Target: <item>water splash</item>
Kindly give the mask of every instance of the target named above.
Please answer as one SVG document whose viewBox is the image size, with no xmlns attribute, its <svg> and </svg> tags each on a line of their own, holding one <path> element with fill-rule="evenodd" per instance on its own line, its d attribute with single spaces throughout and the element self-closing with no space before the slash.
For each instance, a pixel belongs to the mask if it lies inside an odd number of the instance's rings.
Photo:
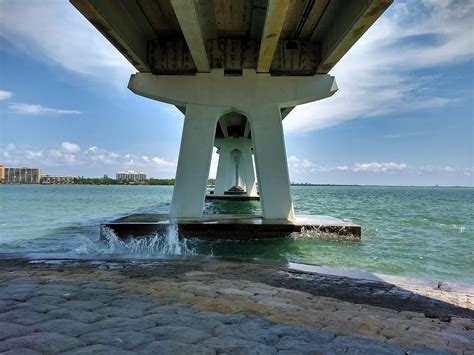
<svg viewBox="0 0 474 355">
<path fill-rule="evenodd" d="M 326 240 L 349 241 L 359 241 L 359 238 L 357 236 L 347 233 L 332 233 L 326 232 L 321 230 L 319 226 L 314 226 L 310 227 L 303 227 L 300 232 L 291 233 L 291 238 L 298 240 L 308 240 L 315 239 Z"/>
<path fill-rule="evenodd" d="M 170 224 L 165 234 L 156 234 L 140 238 L 120 239 L 117 236 L 110 228 L 103 227 L 102 234 L 103 238 L 98 241 L 94 241 L 84 238 L 80 246 L 75 250 L 77 254 L 82 255 L 133 257 L 148 258 L 155 257 L 178 256 L 187 256 L 196 254 L 195 250 L 189 246 L 190 242 L 185 239 L 180 240 L 178 236 L 177 224 Z"/>
</svg>

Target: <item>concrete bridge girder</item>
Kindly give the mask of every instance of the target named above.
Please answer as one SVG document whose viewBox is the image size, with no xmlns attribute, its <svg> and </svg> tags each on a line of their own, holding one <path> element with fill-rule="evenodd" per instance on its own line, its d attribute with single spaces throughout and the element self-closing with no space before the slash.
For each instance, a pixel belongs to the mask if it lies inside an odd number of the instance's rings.
<svg viewBox="0 0 474 355">
<path fill-rule="evenodd" d="M 225 76 L 222 69 L 214 69 L 209 73 L 198 73 L 194 76 L 154 75 L 150 73 L 138 73 L 131 76 L 128 87 L 134 93 L 145 97 L 179 106 L 190 104 L 234 107 L 236 111 L 264 103 L 268 105 L 277 105 L 280 109 L 299 105 L 323 99 L 333 95 L 338 89 L 336 82 L 334 77 L 326 74 L 319 74 L 312 76 L 274 76 L 258 73 L 254 70 L 243 70 L 243 76 Z"/>
</svg>

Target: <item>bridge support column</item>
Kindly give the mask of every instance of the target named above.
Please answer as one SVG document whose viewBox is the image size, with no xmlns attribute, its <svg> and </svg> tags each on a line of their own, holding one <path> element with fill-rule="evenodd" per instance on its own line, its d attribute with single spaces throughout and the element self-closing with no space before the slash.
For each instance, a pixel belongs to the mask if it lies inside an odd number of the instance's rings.
<svg viewBox="0 0 474 355">
<path fill-rule="evenodd" d="M 239 175 L 242 181 L 246 191 L 246 195 L 254 197 L 258 196 L 256 186 L 256 182 L 252 154 L 252 143 L 251 139 L 243 138 L 220 138 L 216 140 L 215 144 L 219 149 L 219 158 L 214 195 L 219 196 L 223 196 L 226 191 L 236 184 L 235 177 L 235 163 L 232 152 L 236 150 L 240 152 L 239 165 Z"/>
<path fill-rule="evenodd" d="M 201 105 L 187 104 L 177 168 L 175 184 L 173 192 L 170 215 L 174 218 L 201 218 L 203 212 L 206 189 L 212 155 L 213 144 L 217 120 L 222 115 L 222 108 L 217 106 L 207 106 Z"/>
<path fill-rule="evenodd" d="M 256 185 L 256 181 L 252 156 L 252 147 L 249 140 L 248 144 L 246 144 L 242 151 L 242 156 L 243 176 L 246 188 L 246 194 L 249 196 L 254 197 L 258 196 L 257 191 Z"/>
<path fill-rule="evenodd" d="M 250 112 L 250 119 L 256 164 L 256 167 L 263 217 L 267 219 L 294 219 L 294 211 L 290 191 L 290 187 L 288 170 L 282 123 L 280 108 L 276 105 L 270 106 L 254 106 Z"/>
<path fill-rule="evenodd" d="M 140 73 L 130 76 L 129 88 L 135 93 L 156 100 L 186 108 L 185 120 L 177 170 L 176 183 L 173 194 L 171 213 L 172 217 L 187 218 L 201 218 L 203 209 L 207 181 L 218 118 L 225 113 L 236 112 L 247 117 L 249 123 L 258 182 L 263 215 L 264 219 L 294 219 L 293 205 L 291 200 L 287 162 L 282 126 L 281 110 L 330 97 L 337 91 L 337 85 L 333 76 L 319 74 L 312 76 L 273 76 L 268 74 L 258 73 L 254 70 L 244 69 L 241 76 L 226 76 L 223 69 L 214 69 L 209 73 L 198 73 L 192 76 L 155 75 L 151 73 Z M 246 185 L 252 185 L 249 153 L 243 153 L 244 168 Z"/>
<path fill-rule="evenodd" d="M 230 171 L 231 166 L 230 155 L 231 152 L 227 146 L 225 147 L 219 147 L 219 158 L 214 191 L 214 195 L 222 196 L 231 186 L 228 186 L 228 175 Z"/>
</svg>

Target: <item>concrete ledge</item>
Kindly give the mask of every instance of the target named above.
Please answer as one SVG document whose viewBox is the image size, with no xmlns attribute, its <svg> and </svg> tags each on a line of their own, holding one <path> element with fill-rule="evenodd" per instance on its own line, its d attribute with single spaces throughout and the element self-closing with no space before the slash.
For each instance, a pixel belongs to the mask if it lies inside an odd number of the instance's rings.
<svg viewBox="0 0 474 355">
<path fill-rule="evenodd" d="M 210 195 L 206 195 L 206 200 L 216 200 L 235 201 L 260 201 L 260 197 L 258 196 L 237 195 L 218 195 L 208 194 Z"/>
<path fill-rule="evenodd" d="M 195 237 L 210 240 L 222 239 L 235 240 L 243 240 L 287 237 L 292 233 L 308 231 L 331 235 L 331 239 L 354 240 L 361 240 L 361 226 L 345 222 L 334 217 L 301 215 L 292 221 L 263 219 L 261 216 L 249 215 L 222 214 L 218 215 L 205 215 L 200 219 L 180 219 L 172 221 L 167 214 L 137 214 L 121 218 L 101 226 L 101 239 L 103 235 L 104 227 L 110 228 L 119 238 L 123 239 L 146 236 L 156 233 L 167 233 L 169 226 L 176 223 L 178 232 L 180 238 L 190 238 Z"/>
</svg>

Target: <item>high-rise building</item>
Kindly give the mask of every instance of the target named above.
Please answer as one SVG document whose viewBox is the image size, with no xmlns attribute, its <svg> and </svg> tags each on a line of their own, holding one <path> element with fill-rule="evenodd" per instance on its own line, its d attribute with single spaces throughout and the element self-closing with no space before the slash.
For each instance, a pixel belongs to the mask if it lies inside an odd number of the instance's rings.
<svg viewBox="0 0 474 355">
<path fill-rule="evenodd" d="M 37 168 L 19 167 L 21 168 L 4 167 L 4 183 L 8 183 L 13 184 L 17 183 L 20 184 L 36 184 L 40 183 L 42 174 L 41 169 Z"/>
<path fill-rule="evenodd" d="M 3 183 L 5 178 L 5 169 L 4 165 L 1 165 L 0 163 L 0 183 Z"/>
<path fill-rule="evenodd" d="M 118 172 L 116 175 L 116 180 L 120 182 L 128 182 L 141 183 L 145 181 L 146 179 L 146 174 L 142 172 L 127 171 L 125 172 Z"/>
</svg>

